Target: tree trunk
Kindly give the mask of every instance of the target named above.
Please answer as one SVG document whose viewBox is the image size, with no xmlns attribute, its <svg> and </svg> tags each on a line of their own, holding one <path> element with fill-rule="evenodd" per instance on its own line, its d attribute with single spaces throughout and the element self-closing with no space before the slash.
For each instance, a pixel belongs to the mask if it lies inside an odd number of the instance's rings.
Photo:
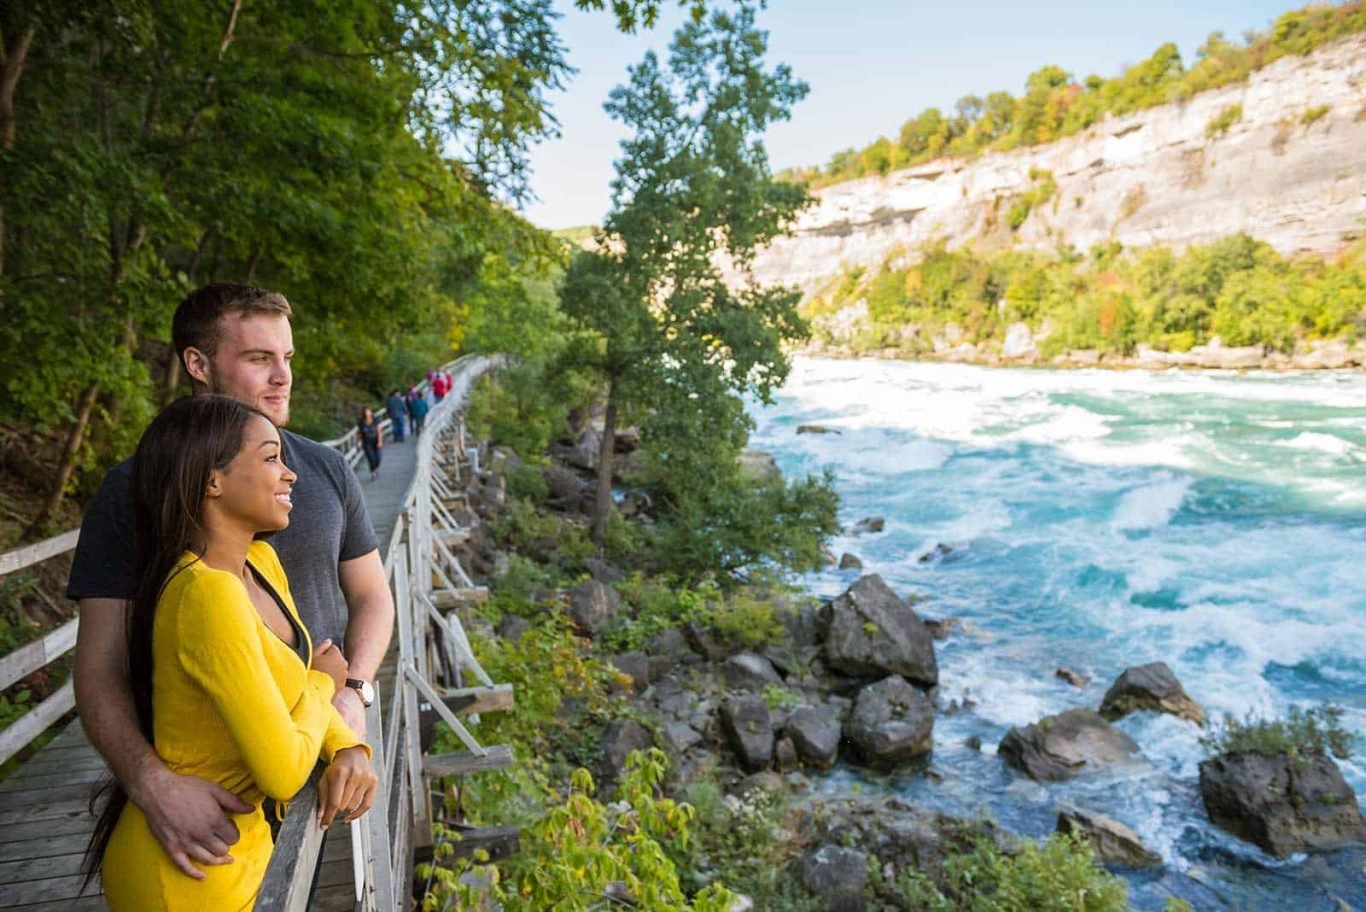
<svg viewBox="0 0 1366 912">
<path fill-rule="evenodd" d="M 65 495 L 66 488 L 70 481 L 99 389 L 99 383 L 93 380 L 83 392 L 71 427 L 64 445 L 55 480 L 44 505 L 25 533 L 26 537 L 35 535 L 43 529 L 59 507 Z"/>
<path fill-rule="evenodd" d="M 599 449 L 593 530 L 593 538 L 600 551 L 604 548 L 607 525 L 613 505 L 611 490 L 615 444 L 615 435 L 617 415 L 616 386 L 614 379 L 609 379 L 603 431 Z"/>
<path fill-rule="evenodd" d="M 0 148 L 7 152 L 13 149 L 16 141 L 17 127 L 14 112 L 14 98 L 16 87 L 25 65 L 27 53 L 34 35 L 34 28 L 30 27 L 18 33 L 4 38 L 4 53 L 3 64 L 0 68 Z M 4 274 L 4 254 L 5 232 L 3 203 L 0 203 L 0 275 Z"/>
</svg>

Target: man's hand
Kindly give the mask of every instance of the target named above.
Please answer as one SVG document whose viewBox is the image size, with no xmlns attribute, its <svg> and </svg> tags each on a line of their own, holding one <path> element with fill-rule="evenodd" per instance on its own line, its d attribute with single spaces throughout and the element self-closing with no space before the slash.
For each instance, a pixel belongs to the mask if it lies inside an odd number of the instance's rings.
<svg viewBox="0 0 1366 912">
<path fill-rule="evenodd" d="M 154 835 L 180 870 L 196 880 L 205 880 L 205 875 L 194 863 L 217 865 L 232 863 L 230 848 L 241 838 L 236 824 L 227 817 L 227 813 L 244 814 L 253 811 L 252 806 L 216 784 L 196 777 L 179 775 L 160 765 L 145 778 L 133 800 L 143 812 Z"/>
<path fill-rule="evenodd" d="M 365 706 L 356 690 L 350 687 L 342 687 L 335 694 L 332 701 L 344 721 L 362 742 L 366 740 Z"/>
</svg>

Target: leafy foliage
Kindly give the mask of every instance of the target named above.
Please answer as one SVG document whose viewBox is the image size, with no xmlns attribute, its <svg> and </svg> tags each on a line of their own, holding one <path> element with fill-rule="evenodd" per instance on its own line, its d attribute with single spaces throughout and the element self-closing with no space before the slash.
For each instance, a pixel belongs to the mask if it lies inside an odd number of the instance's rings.
<svg viewBox="0 0 1366 912">
<path fill-rule="evenodd" d="M 1302 763 L 1309 755 L 1330 755 L 1342 760 L 1349 759 L 1355 738 L 1353 734 L 1341 727 L 1343 709 L 1333 704 L 1306 710 L 1293 706 L 1286 720 L 1259 719 L 1250 715 L 1241 721 L 1226 715 L 1222 725 L 1202 738 L 1201 743 L 1209 755 L 1250 753 L 1289 756 L 1295 763 Z"/>
<path fill-rule="evenodd" d="M 1085 836 L 1055 834 L 1041 844 L 1027 843 L 1009 853 L 1001 851 L 992 841 L 981 838 L 970 852 L 946 860 L 942 884 L 937 885 L 926 876 L 912 869 L 903 873 L 898 883 L 906 907 L 917 912 L 1078 912 L 1123 912 L 1128 909 L 1126 883 L 1119 877 L 1109 874 L 1095 862 Z"/>
<path fill-rule="evenodd" d="M 473 866 L 489 886 L 487 897 L 508 910 L 593 910 L 619 903 L 647 910 L 691 910 L 695 912 L 728 912 L 734 895 L 720 885 L 709 885 L 689 901 L 681 888 L 675 866 L 664 851 L 664 844 L 686 847 L 691 844 L 690 825 L 696 814 L 691 806 L 659 795 L 669 762 L 661 750 L 631 753 L 615 802 L 608 806 L 595 799 L 593 778 L 586 769 L 575 770 L 566 795 L 549 791 L 550 804 L 545 814 L 522 831 L 518 855 L 498 867 L 477 863 Z M 423 910 L 476 907 L 477 893 L 459 879 L 471 866 L 468 862 L 452 870 L 420 865 L 419 876 L 433 876 L 437 883 L 424 899 Z M 437 857 L 447 853 L 438 844 Z"/>
<path fill-rule="evenodd" d="M 1282 14 L 1267 32 L 1248 32 L 1242 45 L 1231 43 L 1219 32 L 1212 33 L 1198 50 L 1196 63 L 1186 68 L 1174 43 L 1163 44 L 1151 56 L 1109 79 L 1091 74 L 1080 81 L 1056 65 L 1045 66 L 1028 76 L 1024 94 L 1018 97 L 999 90 L 983 98 L 972 94 L 957 101 L 952 116 L 932 107 L 905 122 L 896 139 L 882 137 L 863 148 L 838 151 L 824 167 L 800 168 L 781 176 L 816 188 L 860 177 L 878 175 L 942 156 L 965 156 L 1044 143 L 1083 131 L 1109 114 L 1121 115 L 1189 98 L 1202 91 L 1246 81 L 1250 74 L 1285 56 L 1302 55 L 1344 37 L 1366 31 L 1366 5 L 1352 0 L 1336 4 L 1316 4 Z M 1206 130 L 1210 137 L 1221 135 L 1238 117 L 1217 126 L 1230 109 L 1225 109 Z"/>
<path fill-rule="evenodd" d="M 950 251 L 941 245 L 924 248 L 917 263 L 909 266 L 895 253 L 879 271 L 846 273 L 805 305 L 820 337 L 861 350 L 897 346 L 913 353 L 930 351 L 934 337 L 951 328 L 971 343 L 1000 343 L 1012 322 L 1024 322 L 1039 335 L 1042 355 L 1081 349 L 1128 354 L 1141 342 L 1163 351 L 1183 351 L 1217 336 L 1227 345 L 1260 345 L 1285 352 L 1313 339 L 1356 340 L 1366 333 L 1366 247 L 1359 247 L 1334 262 L 1283 257 L 1267 244 L 1240 234 L 1206 245 L 1192 245 L 1180 254 L 1162 246 L 1129 253 L 1116 244 L 1098 245 L 1086 257 L 1067 247 L 1054 253 L 1023 251 L 978 253 L 969 248 Z M 860 299 L 867 302 L 868 320 L 855 338 L 836 337 L 830 315 Z"/>
</svg>

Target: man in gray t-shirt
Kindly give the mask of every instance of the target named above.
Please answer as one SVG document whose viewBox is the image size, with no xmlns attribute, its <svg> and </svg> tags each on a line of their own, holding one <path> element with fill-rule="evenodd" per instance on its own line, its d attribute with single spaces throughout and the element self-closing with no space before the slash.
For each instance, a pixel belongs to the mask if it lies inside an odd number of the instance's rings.
<svg viewBox="0 0 1366 912">
<path fill-rule="evenodd" d="M 347 612 L 338 577 L 338 565 L 364 556 L 378 547 L 356 475 L 338 451 L 281 428 L 285 464 L 299 476 L 292 490 L 290 524 L 267 539 L 279 554 L 295 604 L 313 642 L 329 639 L 345 648 Z M 66 591 L 68 599 L 133 599 L 133 543 L 132 459 L 115 465 L 86 509 Z"/>
<path fill-rule="evenodd" d="M 141 732 L 129 681 L 126 624 L 133 562 L 131 472 L 127 461 L 111 471 L 85 516 L 67 594 L 81 603 L 74 672 L 76 704 L 86 732 L 174 862 L 188 876 L 203 880 L 204 874 L 195 864 L 227 864 L 239 834 L 228 814 L 249 812 L 252 807 L 212 782 L 178 774 L 168 768 Z M 349 667 L 347 684 L 332 699 L 343 719 L 364 739 L 364 708 L 392 634 L 395 607 L 356 478 L 340 454 L 300 436 L 282 431 L 286 464 L 297 473 L 290 526 L 273 537 L 294 598 L 315 645 L 327 639 L 344 644 Z M 278 294 L 243 285 L 216 283 L 192 292 L 178 307 L 173 322 L 173 343 L 196 392 L 228 395 L 257 408 L 281 428 L 288 420 L 294 355 L 289 304 Z"/>
</svg>

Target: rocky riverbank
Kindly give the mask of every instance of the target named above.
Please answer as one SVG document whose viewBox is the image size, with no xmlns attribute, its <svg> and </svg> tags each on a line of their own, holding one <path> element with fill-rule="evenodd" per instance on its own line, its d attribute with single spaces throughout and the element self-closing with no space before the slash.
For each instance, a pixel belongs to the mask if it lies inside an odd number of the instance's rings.
<svg viewBox="0 0 1366 912">
<path fill-rule="evenodd" d="M 584 579 L 561 591 L 540 593 L 545 613 L 563 611 L 578 631 L 616 670 L 631 711 L 602 730 L 598 774 L 611 789 L 632 751 L 658 746 L 670 756 L 674 790 L 681 794 L 700 781 L 716 781 L 739 812 L 778 800 L 800 809 L 783 837 L 791 842 L 790 876 L 825 909 L 902 908 L 897 885 L 919 875 L 946 889 L 944 861 L 986 841 L 1008 854 L 1022 843 L 981 819 L 959 819 L 896 798 L 847 795 L 833 798 L 816 786 L 834 765 L 866 771 L 866 775 L 931 776 L 935 720 L 964 709 L 940 694 L 937 643 L 964 633 L 953 618 L 931 618 L 932 605 L 896 594 L 878 575 L 863 575 L 837 597 L 822 603 L 776 586 L 763 597 L 775 628 L 762 638 L 693 617 L 662 626 L 623 649 L 621 631 L 643 621 L 641 604 L 623 596 L 627 574 L 607 561 L 583 559 Z M 1274 855 L 1342 846 L 1366 837 L 1357 801 L 1328 752 L 1299 754 L 1232 751 L 1215 754 L 1201 769 L 1199 787 L 1210 817 L 1218 826 Z M 1122 669 L 1098 705 L 1081 705 L 1010 730 L 995 749 L 1001 763 L 1023 779 L 1046 783 L 1143 767 L 1143 747 L 1111 723 L 1129 713 L 1165 713 L 1195 727 L 1206 724 L 1205 712 L 1162 662 Z M 490 530 L 508 505 L 508 476 L 529 471 L 513 453 L 494 449 L 480 463 L 490 468 L 467 488 L 468 504 L 481 521 L 462 545 L 464 564 L 495 583 L 514 557 L 498 546 Z M 557 461 L 539 472 L 548 494 L 538 508 L 581 525 L 592 505 L 590 475 L 598 443 L 591 428 L 552 449 Z M 1164 860 L 1125 825 L 1084 808 L 1059 807 L 1058 829 L 1086 839 L 1105 863 L 1125 868 L 1161 866 Z M 509 614 L 496 625 L 474 619 L 473 628 L 486 636 L 516 640 L 536 621 Z M 651 523 L 650 501 L 621 477 L 627 511 L 635 522 Z M 533 542 L 517 557 L 554 560 L 558 543 L 547 537 Z M 623 431 L 615 445 L 629 467 L 635 436 Z M 878 535 L 884 526 L 876 516 L 858 523 L 859 534 Z M 747 458 L 753 471 L 777 471 L 770 461 L 755 453 Z M 846 554 L 840 565 L 856 567 L 857 557 Z"/>
</svg>

